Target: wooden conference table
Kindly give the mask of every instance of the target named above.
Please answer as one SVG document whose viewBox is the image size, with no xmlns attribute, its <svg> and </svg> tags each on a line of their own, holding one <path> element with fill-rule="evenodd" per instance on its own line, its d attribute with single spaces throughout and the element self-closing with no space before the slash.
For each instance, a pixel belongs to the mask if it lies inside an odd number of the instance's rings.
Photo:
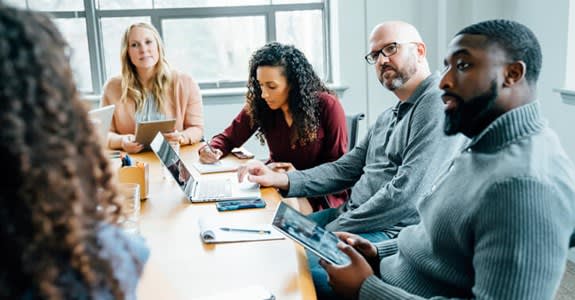
<svg viewBox="0 0 575 300">
<path fill-rule="evenodd" d="M 261 286 L 275 295 L 276 299 L 316 299 L 315 292 L 307 263 L 304 249 L 289 239 L 217 244 L 203 244 L 200 238 L 198 218 L 202 217 L 216 220 L 222 220 L 231 225 L 244 225 L 271 222 L 275 209 L 282 198 L 274 188 L 262 188 L 261 193 L 267 204 L 266 209 L 251 209 L 227 212 L 218 212 L 214 203 L 192 204 L 187 200 L 172 178 L 163 178 L 162 165 L 152 152 L 129 155 L 136 160 L 149 163 L 149 197 L 141 203 L 140 231 L 151 251 L 151 255 L 138 288 L 138 299 L 194 299 L 244 288 L 250 286 Z M 183 160 L 192 170 L 191 163 L 197 160 L 197 150 L 199 145 L 181 147 L 180 152 Z M 299 204 L 296 198 L 282 199 L 296 208 Z M 229 173 L 206 175 L 202 176 L 234 176 Z"/>
</svg>

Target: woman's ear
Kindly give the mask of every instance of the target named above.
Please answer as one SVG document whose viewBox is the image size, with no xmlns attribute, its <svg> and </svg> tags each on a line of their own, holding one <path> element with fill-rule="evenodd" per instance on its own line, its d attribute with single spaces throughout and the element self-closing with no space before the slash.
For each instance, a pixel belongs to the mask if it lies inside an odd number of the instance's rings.
<svg viewBox="0 0 575 300">
<path fill-rule="evenodd" d="M 526 64 L 522 61 L 517 61 L 507 65 L 505 71 L 505 78 L 503 84 L 505 87 L 509 87 L 522 80 L 525 78 L 526 66 Z"/>
</svg>

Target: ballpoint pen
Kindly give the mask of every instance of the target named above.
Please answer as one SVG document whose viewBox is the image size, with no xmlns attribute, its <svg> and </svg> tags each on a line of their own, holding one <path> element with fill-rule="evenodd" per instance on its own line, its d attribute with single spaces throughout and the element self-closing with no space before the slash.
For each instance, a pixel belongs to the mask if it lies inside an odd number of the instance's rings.
<svg viewBox="0 0 575 300">
<path fill-rule="evenodd" d="M 269 230 L 251 229 L 232 228 L 226 227 L 221 227 L 220 229 L 224 231 L 233 232 L 241 232 L 250 233 L 267 234 L 271 234 L 271 231 Z"/>
<path fill-rule="evenodd" d="M 213 153 L 215 154 L 215 152 L 213 148 L 211 146 L 209 141 L 206 141 L 202 136 L 201 142 L 204 142 L 205 143 L 207 148 Z"/>
</svg>

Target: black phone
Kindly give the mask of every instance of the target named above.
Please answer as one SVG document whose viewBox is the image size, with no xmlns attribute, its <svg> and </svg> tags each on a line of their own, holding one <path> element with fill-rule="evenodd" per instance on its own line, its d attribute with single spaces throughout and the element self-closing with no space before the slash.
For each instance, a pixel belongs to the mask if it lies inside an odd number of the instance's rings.
<svg viewBox="0 0 575 300">
<path fill-rule="evenodd" d="M 252 153 L 244 149 L 236 149 L 238 148 L 231 150 L 231 154 L 235 156 L 240 159 L 251 159 L 255 157 Z"/>
<path fill-rule="evenodd" d="M 266 206 L 266 202 L 260 198 L 256 198 L 258 199 L 236 200 L 222 201 L 216 203 L 216 208 L 220 211 L 227 211 L 243 209 L 256 208 L 263 208 Z"/>
</svg>

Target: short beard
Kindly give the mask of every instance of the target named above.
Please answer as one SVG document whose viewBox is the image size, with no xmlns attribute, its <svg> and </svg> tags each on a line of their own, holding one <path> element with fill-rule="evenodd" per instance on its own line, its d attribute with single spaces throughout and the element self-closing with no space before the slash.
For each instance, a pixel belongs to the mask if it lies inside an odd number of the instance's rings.
<svg viewBox="0 0 575 300">
<path fill-rule="evenodd" d="M 411 58 L 406 61 L 406 67 L 403 69 L 394 69 L 397 76 L 389 81 L 384 78 L 383 74 L 380 75 L 381 81 L 380 79 L 381 84 L 391 91 L 395 91 L 397 89 L 402 87 L 405 83 L 411 79 L 413 75 L 417 72 L 417 68 L 415 55 L 412 55 Z"/>
<path fill-rule="evenodd" d="M 446 94 L 454 98 L 457 103 L 457 109 L 450 111 L 445 111 L 445 116 L 444 133 L 447 135 L 454 135 L 460 132 L 469 137 L 473 136 L 478 133 L 477 130 L 482 126 L 483 120 L 489 113 L 492 108 L 494 103 L 498 96 L 497 89 L 497 83 L 495 79 L 491 83 L 489 90 L 482 94 L 465 101 L 460 96 L 447 92 Z"/>
</svg>

